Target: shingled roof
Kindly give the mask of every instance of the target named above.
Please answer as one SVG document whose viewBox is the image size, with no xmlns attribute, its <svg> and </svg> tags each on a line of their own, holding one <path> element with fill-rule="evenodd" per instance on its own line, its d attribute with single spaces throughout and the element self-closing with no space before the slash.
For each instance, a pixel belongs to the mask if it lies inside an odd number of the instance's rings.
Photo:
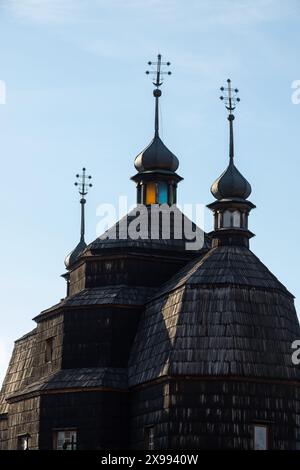
<svg viewBox="0 0 300 470">
<path fill-rule="evenodd" d="M 291 361 L 291 343 L 300 336 L 300 331 L 292 296 L 287 290 L 253 253 L 244 247 L 232 246 L 220 246 L 209 251 L 202 259 L 192 262 L 170 281 L 166 283 L 156 296 L 148 305 L 141 319 L 130 358 L 129 381 L 131 386 L 169 375 L 232 376 L 280 379 L 300 379 L 300 373 Z"/>
<path fill-rule="evenodd" d="M 102 235 L 88 245 L 83 254 L 90 252 L 117 249 L 154 250 L 163 250 L 181 252 L 194 251 L 191 247 L 187 249 L 186 243 L 191 241 L 193 235 L 192 231 L 197 233 L 197 238 L 201 241 L 201 245 L 194 253 L 204 248 L 208 249 L 210 246 L 210 238 L 200 228 L 181 212 L 178 207 L 160 206 L 160 210 L 164 217 L 170 216 L 170 223 L 166 226 L 170 228 L 170 237 L 166 239 L 162 235 L 161 226 L 162 228 L 162 218 L 151 218 L 151 208 L 147 206 L 147 213 L 143 212 L 139 215 L 137 211 L 139 206 L 137 206 Z M 140 237 L 136 239 L 132 239 L 128 234 L 128 229 L 130 225 L 138 216 L 141 223 L 140 232 Z M 181 237 L 176 239 L 174 233 L 174 225 L 176 228 L 176 220 L 181 222 L 183 228 Z M 141 210 L 145 211 L 145 206 L 141 206 Z M 157 238 L 154 234 L 158 234 Z"/>
<path fill-rule="evenodd" d="M 279 290 L 288 295 L 292 296 L 286 288 L 259 259 L 256 255 L 247 248 L 242 246 L 219 246 L 212 249 L 202 257 L 193 261 L 186 266 L 161 288 L 157 294 L 159 296 L 183 285 L 193 285 L 197 284 L 208 285 L 227 285 L 244 286 Z"/>
<path fill-rule="evenodd" d="M 127 388 L 127 369 L 119 368 L 101 367 L 103 368 L 89 368 L 67 369 L 61 370 L 50 376 L 44 377 L 32 383 L 20 390 L 6 397 L 9 400 L 14 399 L 22 395 L 28 395 L 37 392 L 50 390 L 86 388 L 107 388 L 120 389 L 122 390 Z"/>
<path fill-rule="evenodd" d="M 53 312 L 59 309 L 82 306 L 109 305 L 119 305 L 138 306 L 143 305 L 154 295 L 157 290 L 156 288 L 148 287 L 138 287 L 123 285 L 114 285 L 112 286 L 106 286 L 90 288 L 87 288 L 71 296 L 67 297 L 57 304 L 41 312 L 42 313 L 33 319 L 36 320 L 45 314 Z"/>
<path fill-rule="evenodd" d="M 8 412 L 8 404 L 6 401 L 6 397 L 23 387 L 27 384 L 33 374 L 35 354 L 36 351 L 35 346 L 37 328 L 36 328 L 20 338 L 15 342 L 15 346 L 3 384 L 2 388 L 0 391 L 0 414 Z"/>
</svg>

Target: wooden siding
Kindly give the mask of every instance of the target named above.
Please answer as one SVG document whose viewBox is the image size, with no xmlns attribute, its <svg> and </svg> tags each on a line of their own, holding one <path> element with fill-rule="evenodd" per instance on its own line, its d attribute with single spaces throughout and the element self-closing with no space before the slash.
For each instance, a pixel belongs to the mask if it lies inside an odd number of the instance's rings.
<svg viewBox="0 0 300 470">
<path fill-rule="evenodd" d="M 35 450 L 39 448 L 40 405 L 40 397 L 36 397 L 10 404 L 9 408 L 8 423 L 8 450 L 16 450 L 18 447 L 18 436 L 26 434 L 30 434 L 29 446 L 31 450 Z"/>
<path fill-rule="evenodd" d="M 52 395 L 43 396 L 41 400 L 41 424 L 40 449 L 52 449 L 53 435 L 53 429 L 72 427 L 78 429 L 78 448 L 82 450 L 93 449 L 119 449 L 128 447 L 128 398 L 127 393 L 110 391 L 111 392 L 86 392 L 74 393 L 70 392 L 66 394 Z"/>
<path fill-rule="evenodd" d="M 229 381 L 225 379 L 211 381 L 208 377 L 205 381 L 196 377 L 192 378 L 174 378 L 158 384 L 149 384 L 133 391 L 131 398 L 131 449 L 143 449 L 145 445 L 144 438 L 145 428 L 150 425 L 154 426 L 154 443 L 155 449 L 184 450 L 226 449 L 247 450 L 253 450 L 253 429 L 254 423 L 266 423 L 270 430 L 270 448 L 276 450 L 287 450 L 296 449 L 299 445 L 299 405 L 300 389 L 290 384 L 273 384 L 266 382 L 254 382 L 235 380 Z"/>
</svg>

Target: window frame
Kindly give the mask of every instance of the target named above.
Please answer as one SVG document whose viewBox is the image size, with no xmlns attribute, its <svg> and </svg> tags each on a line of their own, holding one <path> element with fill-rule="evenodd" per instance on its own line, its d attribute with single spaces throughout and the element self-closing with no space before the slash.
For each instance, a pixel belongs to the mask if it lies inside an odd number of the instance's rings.
<svg viewBox="0 0 300 470">
<path fill-rule="evenodd" d="M 270 450 L 270 423 L 262 422 L 256 422 L 254 423 L 253 424 L 253 450 L 262 450 L 267 451 L 265 450 Z M 256 448 L 256 428 L 264 428 L 266 432 L 266 448 L 262 449 L 260 449 Z"/>
<path fill-rule="evenodd" d="M 17 436 L 17 449 L 20 451 L 24 451 L 29 450 L 29 440 L 31 436 L 27 433 L 23 434 L 21 434 Z M 22 447 L 22 443 L 25 442 L 26 442 L 27 447 L 25 448 Z"/>
<path fill-rule="evenodd" d="M 54 341 L 55 337 L 54 336 L 47 338 L 45 341 L 46 344 L 45 349 L 45 363 L 52 363 L 53 361 L 54 345 Z"/>
<path fill-rule="evenodd" d="M 53 450 L 78 450 L 78 428 L 74 427 L 69 427 L 65 428 L 53 428 L 52 430 L 53 444 Z M 61 432 L 75 432 L 76 434 L 75 448 L 71 449 L 59 449 L 57 448 L 58 442 L 58 433 L 60 433 Z"/>
<path fill-rule="evenodd" d="M 158 203 L 157 202 L 157 185 L 155 182 L 149 181 L 146 185 L 146 196 L 145 201 L 146 205 L 150 205 Z"/>
<path fill-rule="evenodd" d="M 145 445 L 145 449 L 148 450 L 155 450 L 155 443 L 154 439 L 155 433 L 155 426 L 153 425 L 146 425 L 144 429 Z"/>
<path fill-rule="evenodd" d="M 157 185 L 157 203 L 162 205 L 163 204 L 168 204 L 169 202 L 169 193 L 168 186 L 167 182 L 163 181 L 160 181 Z M 165 201 L 162 201 L 162 193 L 164 196 Z"/>
</svg>

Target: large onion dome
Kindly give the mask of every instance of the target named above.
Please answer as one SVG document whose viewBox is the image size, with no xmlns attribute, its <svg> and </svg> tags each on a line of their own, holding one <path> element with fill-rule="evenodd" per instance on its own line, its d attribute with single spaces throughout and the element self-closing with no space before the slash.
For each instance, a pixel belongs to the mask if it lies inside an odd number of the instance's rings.
<svg viewBox="0 0 300 470">
<path fill-rule="evenodd" d="M 134 163 L 135 167 L 138 172 L 143 172 L 149 170 L 159 170 L 170 171 L 175 172 L 179 165 L 179 161 L 177 157 L 167 148 L 158 135 L 156 135 L 151 142 L 135 159 Z"/>
</svg>

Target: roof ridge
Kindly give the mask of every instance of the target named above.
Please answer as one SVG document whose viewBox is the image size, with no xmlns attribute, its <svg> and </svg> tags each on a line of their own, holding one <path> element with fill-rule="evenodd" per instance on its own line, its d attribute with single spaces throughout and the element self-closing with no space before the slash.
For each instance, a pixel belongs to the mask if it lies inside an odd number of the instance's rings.
<svg viewBox="0 0 300 470">
<path fill-rule="evenodd" d="M 212 248 L 199 259 L 193 260 L 184 267 L 162 286 L 151 300 L 156 299 L 184 286 L 189 284 L 210 286 L 217 285 L 232 285 L 248 287 L 253 287 L 272 290 L 278 290 L 289 296 L 294 297 L 288 290 L 257 256 L 251 250 L 246 247 L 236 246 L 218 246 Z M 241 266 L 234 266 L 236 260 L 236 256 L 242 255 L 253 258 L 252 266 L 249 260 L 241 260 Z M 219 260 L 214 258 L 219 254 L 221 255 Z M 210 261 L 211 266 L 207 266 Z"/>
</svg>

